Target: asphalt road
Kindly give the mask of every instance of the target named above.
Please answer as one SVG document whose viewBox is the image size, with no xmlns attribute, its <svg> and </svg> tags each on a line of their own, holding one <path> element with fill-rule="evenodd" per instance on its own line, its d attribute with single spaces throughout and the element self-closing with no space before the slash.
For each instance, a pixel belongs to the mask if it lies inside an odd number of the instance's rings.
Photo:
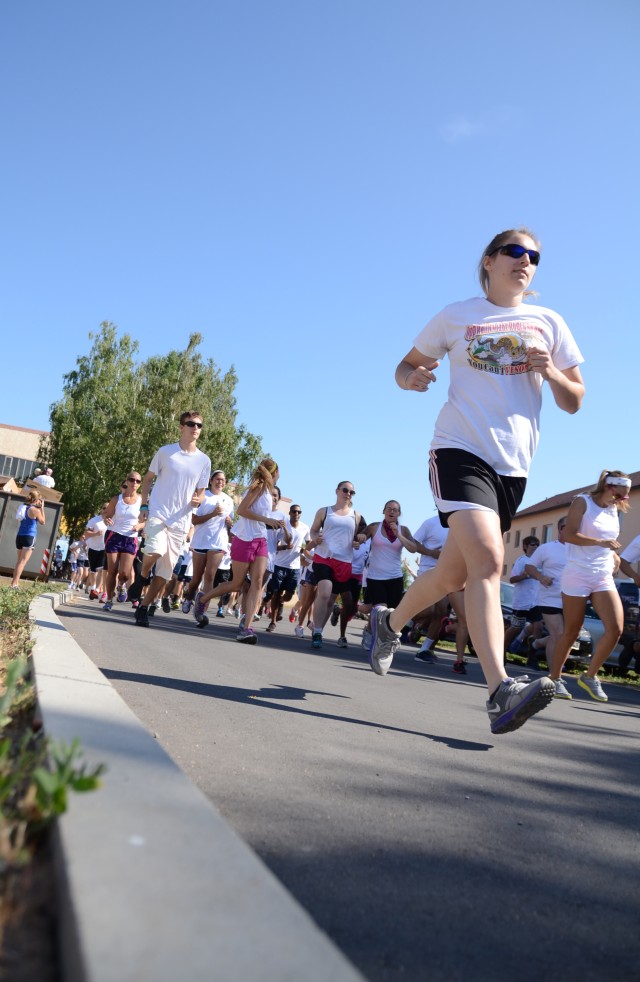
<svg viewBox="0 0 640 982">
<path fill-rule="evenodd" d="M 94 603 L 79 598 L 57 610 L 63 623 L 157 739 L 356 966 L 371 980 L 553 980 L 639 980 L 640 759 L 638 737 L 640 694 L 620 686 L 608 686 L 609 704 L 596 704 L 570 680 L 573 702 L 555 702 L 516 733 L 495 737 L 490 733 L 480 668 L 472 659 L 466 678 L 452 674 L 452 656 L 444 652 L 434 667 L 414 662 L 414 650 L 403 646 L 387 678 L 374 676 L 359 646 L 362 621 L 349 632 L 350 649 L 338 650 L 331 627 L 321 653 L 295 637 L 287 620 L 270 636 L 258 625 L 259 644 L 253 648 L 235 643 L 236 620 L 214 620 L 205 631 L 179 612 L 157 613 L 149 629 L 135 628 L 129 604 L 105 613 Z"/>
</svg>

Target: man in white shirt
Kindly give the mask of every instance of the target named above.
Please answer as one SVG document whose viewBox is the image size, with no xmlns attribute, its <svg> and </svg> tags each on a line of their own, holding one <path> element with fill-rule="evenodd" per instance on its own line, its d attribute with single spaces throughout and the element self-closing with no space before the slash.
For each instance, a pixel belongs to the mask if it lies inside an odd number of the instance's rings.
<svg viewBox="0 0 640 982">
<path fill-rule="evenodd" d="M 155 612 L 154 602 L 162 593 L 167 582 L 171 577 L 186 535 L 191 525 L 191 513 L 202 503 L 209 481 L 211 469 L 210 459 L 196 446 L 203 426 L 201 413 L 187 410 L 180 415 L 180 438 L 178 442 L 160 448 L 156 453 L 143 480 L 140 491 L 142 502 L 139 517 L 147 516 L 144 530 L 145 544 L 143 550 L 142 567 L 134 585 L 129 592 L 129 598 L 139 598 L 144 583 L 149 584 L 144 599 L 136 610 L 136 625 L 148 627 L 150 607 Z M 149 576 L 155 564 L 155 575 L 150 583 Z"/>
<path fill-rule="evenodd" d="M 52 475 L 52 469 L 49 467 L 46 469 L 44 474 L 40 473 L 33 478 L 34 482 L 48 488 L 55 488 L 55 481 Z"/>
<path fill-rule="evenodd" d="M 563 632 L 564 626 L 562 603 L 561 582 L 562 571 L 567 562 L 567 552 L 565 542 L 565 530 L 567 518 L 563 516 L 557 522 L 558 539 L 538 546 L 525 566 L 525 572 L 539 583 L 536 601 L 549 635 L 546 645 L 546 660 L 549 667 L 549 674 L 555 685 L 555 698 L 572 699 L 571 695 L 560 677 L 555 677 L 554 662 L 555 649 Z M 539 641 L 532 644 L 532 652 L 536 652 Z"/>
<path fill-rule="evenodd" d="M 292 504 L 289 510 L 289 517 L 284 529 L 276 530 L 278 538 L 270 584 L 272 594 L 270 610 L 271 619 L 266 631 L 271 632 L 275 631 L 277 619 L 284 603 L 288 602 L 296 591 L 300 575 L 301 555 L 310 535 L 309 527 L 300 520 L 302 512 L 300 505 Z"/>
<path fill-rule="evenodd" d="M 108 527 L 103 519 L 109 503 L 107 502 L 102 505 L 101 511 L 90 519 L 84 531 L 83 538 L 86 544 L 89 564 L 89 573 L 87 577 L 87 586 L 89 590 L 89 599 L 94 600 L 100 598 L 103 603 L 108 598 L 103 590 L 103 574 L 105 563 L 105 534 Z"/>
</svg>

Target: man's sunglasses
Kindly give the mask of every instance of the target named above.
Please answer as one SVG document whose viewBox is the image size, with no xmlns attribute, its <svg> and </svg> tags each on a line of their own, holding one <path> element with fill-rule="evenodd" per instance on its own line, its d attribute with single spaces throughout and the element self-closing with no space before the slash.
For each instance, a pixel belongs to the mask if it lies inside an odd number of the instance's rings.
<svg viewBox="0 0 640 982">
<path fill-rule="evenodd" d="M 348 489 L 343 487 L 343 488 L 339 489 L 344 493 L 350 496 L 355 496 L 356 492 L 353 490 Z"/>
<path fill-rule="evenodd" d="M 299 515 L 301 514 L 301 510 L 291 509 L 290 510 L 290 514 L 295 515 Z"/>
<path fill-rule="evenodd" d="M 489 255 L 495 254 L 496 252 L 514 259 L 520 259 L 527 254 L 532 265 L 538 266 L 540 259 L 540 252 L 532 249 L 528 249 L 521 245 L 513 243 L 509 243 L 494 250 Z"/>
<path fill-rule="evenodd" d="M 182 425 L 185 425 L 191 428 L 196 428 L 202 429 L 203 425 L 203 423 L 192 420 L 188 420 Z"/>
</svg>

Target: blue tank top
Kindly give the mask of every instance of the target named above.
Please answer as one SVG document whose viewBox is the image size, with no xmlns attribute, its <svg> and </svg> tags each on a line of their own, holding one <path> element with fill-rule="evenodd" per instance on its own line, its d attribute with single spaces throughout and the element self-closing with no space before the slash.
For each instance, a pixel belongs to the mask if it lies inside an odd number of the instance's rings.
<svg viewBox="0 0 640 982">
<path fill-rule="evenodd" d="M 23 536 L 31 536 L 35 537 L 37 533 L 37 527 L 38 523 L 36 518 L 30 518 L 28 514 L 29 508 L 34 507 L 30 505 L 28 507 L 24 517 L 21 521 L 18 532 L 18 535 Z"/>
</svg>

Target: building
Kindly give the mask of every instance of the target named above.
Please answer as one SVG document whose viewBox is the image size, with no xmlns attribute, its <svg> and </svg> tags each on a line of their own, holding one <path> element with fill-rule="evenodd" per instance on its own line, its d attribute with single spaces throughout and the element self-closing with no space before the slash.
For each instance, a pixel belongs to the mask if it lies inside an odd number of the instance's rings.
<svg viewBox="0 0 640 982">
<path fill-rule="evenodd" d="M 546 499 L 517 513 L 513 520 L 511 530 L 504 535 L 505 556 L 502 574 L 502 580 L 508 579 L 515 561 L 522 553 L 522 539 L 529 535 L 536 535 L 542 543 L 557 539 L 557 521 L 566 514 L 575 495 L 593 490 L 594 483 Z M 630 510 L 626 513 L 620 513 L 620 541 L 624 549 L 640 532 L 640 470 L 629 475 L 632 482 L 630 493 Z"/>
<path fill-rule="evenodd" d="M 7 424 L 0 424 L 0 476 L 13 477 L 20 485 L 32 475 L 34 470 L 38 465 L 38 452 L 41 438 L 48 435 L 48 431 L 43 431 L 14 426 Z"/>
</svg>

